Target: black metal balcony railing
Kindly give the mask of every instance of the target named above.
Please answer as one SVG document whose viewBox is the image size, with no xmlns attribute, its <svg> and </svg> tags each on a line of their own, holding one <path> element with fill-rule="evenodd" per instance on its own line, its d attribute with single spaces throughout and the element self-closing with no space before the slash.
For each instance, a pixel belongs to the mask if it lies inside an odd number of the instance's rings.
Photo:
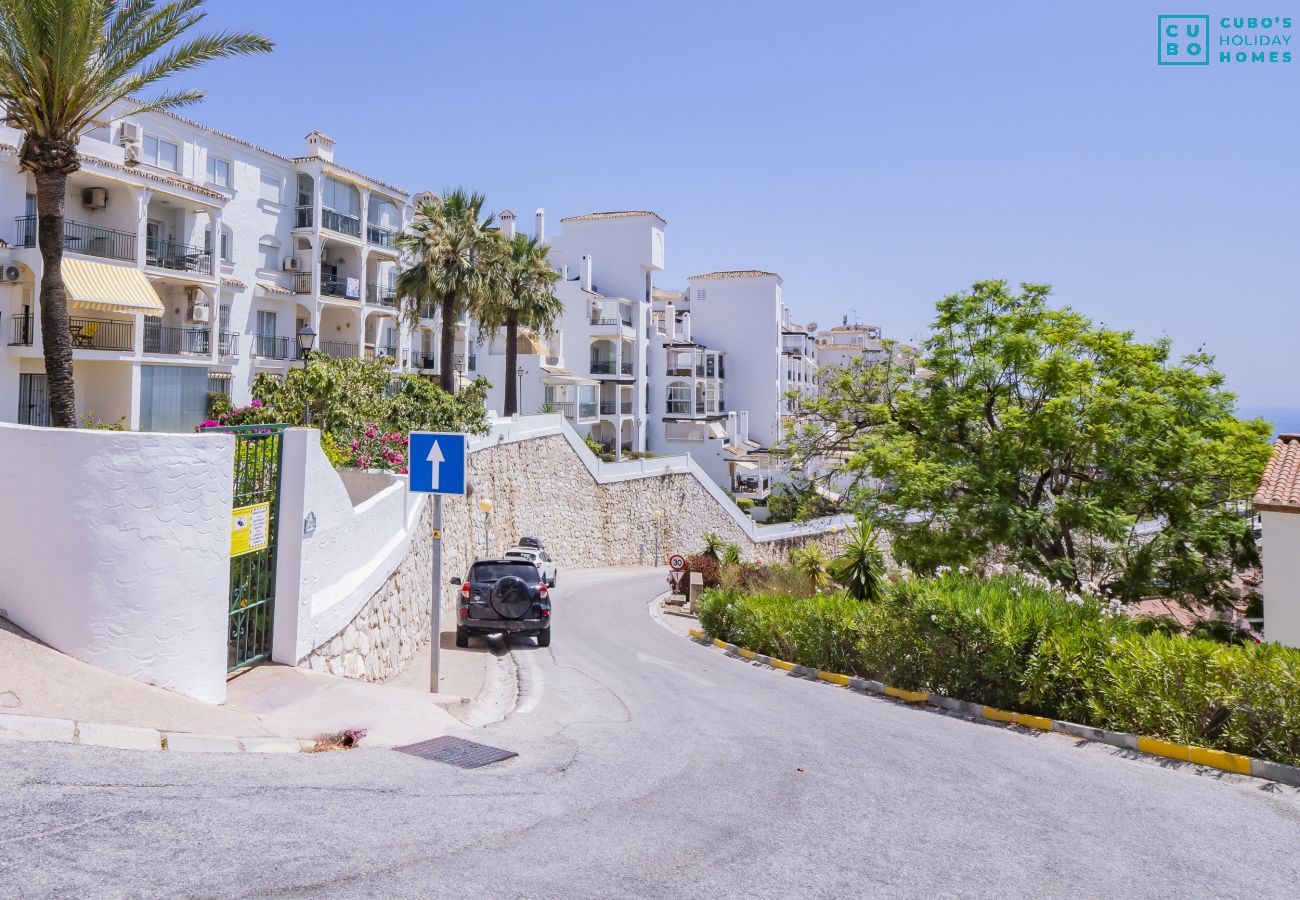
<svg viewBox="0 0 1300 900">
<path fill-rule="evenodd" d="M 617 364 L 612 360 L 598 360 L 592 359 L 590 365 L 590 373 L 598 375 L 610 375 L 615 374 Z"/>
<path fill-rule="evenodd" d="M 367 303 L 395 308 L 397 304 L 395 289 L 389 286 L 368 282 L 366 290 Z"/>
<path fill-rule="evenodd" d="M 279 337 L 272 335 L 263 335 L 253 334 L 251 353 L 256 357 L 281 360 L 290 358 L 291 348 L 289 337 Z M 296 356 L 296 345 L 293 349 Z"/>
<path fill-rule="evenodd" d="M 361 286 L 358 280 L 327 273 L 320 273 L 320 295 L 359 300 L 361 293 Z M 311 294 L 313 289 L 313 273 L 305 272 L 295 275 L 294 292 L 301 294 Z"/>
<path fill-rule="evenodd" d="M 358 346 L 355 342 L 323 341 L 317 345 L 317 349 L 329 357 L 336 359 L 356 358 L 358 354 Z"/>
<path fill-rule="evenodd" d="M 551 411 L 570 419 L 574 418 L 576 408 L 576 404 L 572 401 L 557 401 L 549 400 L 545 402 L 544 407 L 549 407 Z"/>
<path fill-rule="evenodd" d="M 600 403 L 600 414 L 605 415 L 612 415 L 616 413 L 617 407 L 617 401 L 609 400 L 602 400 Z"/>
<path fill-rule="evenodd" d="M 136 234 L 66 219 L 64 223 L 64 250 L 90 256 L 129 261 L 136 260 Z M 37 216 L 23 216 L 16 219 L 17 226 L 16 245 L 27 248 L 36 247 Z"/>
<path fill-rule="evenodd" d="M 212 274 L 212 251 L 201 247 L 191 246 L 178 242 L 154 238 L 146 240 L 146 263 L 151 266 L 172 270 L 205 274 Z"/>
<path fill-rule="evenodd" d="M 167 325 L 146 321 L 143 334 L 143 351 L 150 353 L 206 355 L 210 353 L 210 331 L 206 328 Z"/>
<path fill-rule="evenodd" d="M 133 334 L 133 325 L 132 321 L 81 318 L 71 317 L 68 322 L 74 350 L 87 349 L 129 352 L 134 349 Z"/>
<path fill-rule="evenodd" d="M 9 346 L 29 346 L 33 343 L 34 333 L 34 317 L 30 314 L 20 314 L 11 316 L 11 329 Z"/>
<path fill-rule="evenodd" d="M 239 355 L 239 343 L 240 333 L 236 332 L 220 331 L 218 338 L 218 351 L 221 356 L 235 356 Z"/>
<path fill-rule="evenodd" d="M 396 230 L 368 222 L 367 231 L 367 239 L 370 244 L 390 248 L 395 247 L 396 240 L 398 233 Z"/>
<path fill-rule="evenodd" d="M 297 206 L 295 209 L 295 222 L 294 227 L 299 228 L 310 228 L 313 224 L 313 207 L 309 205 L 307 206 Z"/>
<path fill-rule="evenodd" d="M 361 234 L 361 221 L 359 217 L 328 208 L 323 206 L 321 223 L 322 227 L 339 233 L 359 238 Z"/>
</svg>

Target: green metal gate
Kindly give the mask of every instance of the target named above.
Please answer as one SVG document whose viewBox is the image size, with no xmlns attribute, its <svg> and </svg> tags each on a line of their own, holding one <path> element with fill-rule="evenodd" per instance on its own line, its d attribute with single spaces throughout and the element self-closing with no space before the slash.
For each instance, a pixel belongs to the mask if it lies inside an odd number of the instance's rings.
<svg viewBox="0 0 1300 900">
<path fill-rule="evenodd" d="M 276 571 L 276 537 L 281 473 L 283 425 L 259 425 L 210 428 L 206 430 L 235 434 L 234 485 L 230 574 L 228 649 L 228 672 L 269 658 L 271 653 Z"/>
</svg>

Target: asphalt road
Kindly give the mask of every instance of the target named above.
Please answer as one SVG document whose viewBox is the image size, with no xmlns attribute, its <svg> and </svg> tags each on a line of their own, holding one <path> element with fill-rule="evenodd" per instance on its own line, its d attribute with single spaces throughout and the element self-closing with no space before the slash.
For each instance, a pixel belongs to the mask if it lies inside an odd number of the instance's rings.
<svg viewBox="0 0 1300 900">
<path fill-rule="evenodd" d="M 0 897 L 40 896 L 762 897 L 1296 897 L 1300 892 L 1300 796 L 1250 779 L 1210 777 L 1049 735 L 1029 735 L 903 706 L 744 663 L 671 633 L 647 615 L 646 601 L 662 588 L 662 574 L 643 572 L 560 573 L 552 648 L 516 650 L 525 690 L 518 710 L 504 722 L 465 734 L 522 754 L 514 760 L 471 772 L 379 749 L 288 757 L 132 753 L 77 746 L 0 743 Z"/>
</svg>

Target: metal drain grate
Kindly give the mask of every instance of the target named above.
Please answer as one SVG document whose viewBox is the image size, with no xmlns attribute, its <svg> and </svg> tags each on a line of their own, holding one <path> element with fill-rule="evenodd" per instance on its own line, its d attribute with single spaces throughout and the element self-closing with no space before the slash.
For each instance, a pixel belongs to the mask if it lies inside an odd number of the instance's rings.
<svg viewBox="0 0 1300 900">
<path fill-rule="evenodd" d="M 444 762 L 462 768 L 476 768 L 518 756 L 516 752 L 481 744 L 451 736 L 444 736 L 435 739 L 395 748 L 396 751 L 422 758 Z"/>
</svg>

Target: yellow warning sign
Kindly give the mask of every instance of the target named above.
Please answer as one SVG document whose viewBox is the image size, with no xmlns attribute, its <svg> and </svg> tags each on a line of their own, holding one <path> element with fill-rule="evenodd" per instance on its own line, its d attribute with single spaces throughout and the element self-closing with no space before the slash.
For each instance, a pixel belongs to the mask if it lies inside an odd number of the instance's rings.
<svg viewBox="0 0 1300 900">
<path fill-rule="evenodd" d="M 269 516 L 270 504 L 268 502 L 236 508 L 232 511 L 231 556 L 235 557 L 267 548 L 269 541 Z"/>
<path fill-rule="evenodd" d="M 442 537 L 442 529 L 432 529 L 432 536 L 433 540 L 440 541 Z"/>
</svg>

